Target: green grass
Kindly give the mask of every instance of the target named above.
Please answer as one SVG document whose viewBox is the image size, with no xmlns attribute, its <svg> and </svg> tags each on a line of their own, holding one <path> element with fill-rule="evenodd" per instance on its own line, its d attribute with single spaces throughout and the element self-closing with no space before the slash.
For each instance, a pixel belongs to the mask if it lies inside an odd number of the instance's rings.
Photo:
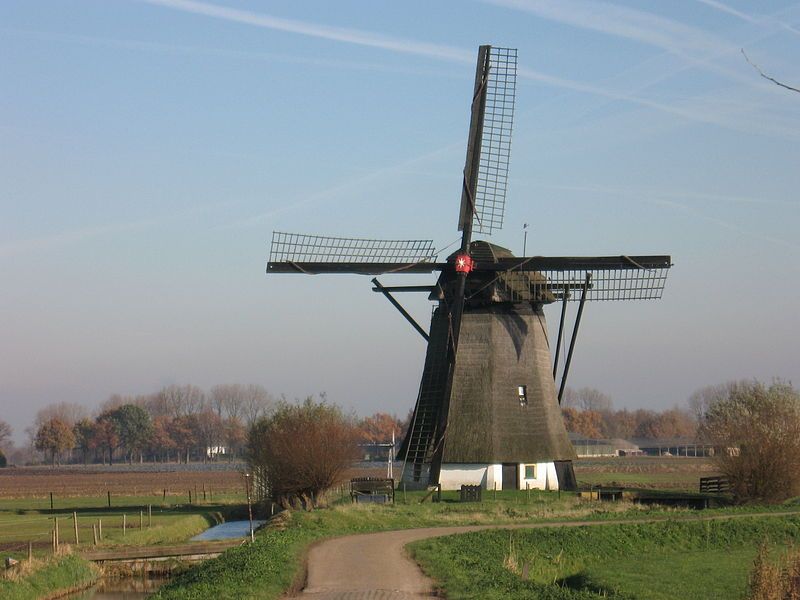
<svg viewBox="0 0 800 600">
<path fill-rule="evenodd" d="M 443 502 L 418 504 L 422 494 L 408 492 L 405 504 L 400 493 L 395 506 L 368 504 L 363 505 L 339 504 L 327 509 L 287 514 L 287 520 L 278 527 L 267 528 L 257 533 L 255 544 L 227 551 L 217 559 L 195 566 L 160 589 L 154 598 L 160 600 L 229 599 L 278 598 L 291 586 L 301 572 L 303 557 L 309 545 L 318 540 L 342 535 L 418 527 L 525 523 L 546 521 L 669 518 L 697 518 L 697 511 L 645 507 L 623 503 L 602 503 L 581 499 L 572 494 L 548 492 L 505 491 L 497 493 L 497 501 L 490 492 L 481 504 L 456 502 L 457 493 L 443 493 Z M 744 507 L 731 509 L 703 511 L 703 515 L 726 514 L 745 514 L 762 508 Z M 481 559 L 477 557 L 472 569 L 482 569 Z"/>
<path fill-rule="evenodd" d="M 93 583 L 97 577 L 97 570 L 89 563 L 74 555 L 69 555 L 49 559 L 34 572 L 18 581 L 11 581 L 0 578 L 0 598 L 7 600 L 33 600 L 49 596 L 58 590 L 69 590 L 80 589 Z"/>
<path fill-rule="evenodd" d="M 742 596 L 757 544 L 768 538 L 776 549 L 800 541 L 800 515 L 785 518 L 759 517 L 714 522 L 675 520 L 653 523 L 527 530 L 494 530 L 418 541 L 409 548 L 426 572 L 440 584 L 448 598 L 550 598 L 568 600 L 603 597 L 656 600 L 730 600 Z"/>
<path fill-rule="evenodd" d="M 60 542 L 75 545 L 73 512 L 77 514 L 80 549 L 93 545 L 93 525 L 98 526 L 102 520 L 102 545 L 144 545 L 174 543 L 184 541 L 222 520 L 224 515 L 240 505 L 230 503 L 241 499 L 219 495 L 214 503 L 182 504 L 168 497 L 165 503 L 161 497 L 141 496 L 112 497 L 112 508 L 108 507 L 106 498 L 83 498 L 79 497 L 64 499 L 51 512 L 48 499 L 0 499 L 0 547 L 5 555 L 19 558 L 26 555 L 28 542 L 33 542 L 36 555 L 48 553 L 54 519 L 58 519 Z M 152 506 L 152 519 L 148 519 L 148 505 Z M 123 533 L 123 520 L 126 525 Z M 142 517 L 140 530 L 140 511 Z"/>
</svg>

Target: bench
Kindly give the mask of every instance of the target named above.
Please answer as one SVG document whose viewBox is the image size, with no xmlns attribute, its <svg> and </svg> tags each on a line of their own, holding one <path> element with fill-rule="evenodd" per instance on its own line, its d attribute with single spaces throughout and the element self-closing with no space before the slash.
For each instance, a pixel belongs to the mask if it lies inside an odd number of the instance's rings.
<svg viewBox="0 0 800 600">
<path fill-rule="evenodd" d="M 352 502 L 358 503 L 360 499 L 370 499 L 370 501 L 375 501 L 376 497 L 382 498 L 384 503 L 391 501 L 394 505 L 395 497 L 394 479 L 388 478 L 360 477 L 351 479 L 350 486 L 350 493 Z"/>
</svg>

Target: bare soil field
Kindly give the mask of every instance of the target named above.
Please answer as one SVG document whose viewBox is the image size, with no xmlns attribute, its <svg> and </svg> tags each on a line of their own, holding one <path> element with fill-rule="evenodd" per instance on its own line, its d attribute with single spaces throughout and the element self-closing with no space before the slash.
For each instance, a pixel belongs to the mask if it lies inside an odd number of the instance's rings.
<svg viewBox="0 0 800 600">
<path fill-rule="evenodd" d="M 216 493 L 241 492 L 244 486 L 241 472 L 245 466 L 241 464 L 224 464 L 216 463 L 203 469 L 204 465 L 134 465 L 75 467 L 25 467 L 0 469 L 0 498 L 27 498 L 48 496 L 51 492 L 58 497 L 100 496 L 110 492 L 114 495 L 137 496 L 162 495 L 165 489 L 168 495 L 183 494 L 190 490 L 212 490 Z"/>
</svg>

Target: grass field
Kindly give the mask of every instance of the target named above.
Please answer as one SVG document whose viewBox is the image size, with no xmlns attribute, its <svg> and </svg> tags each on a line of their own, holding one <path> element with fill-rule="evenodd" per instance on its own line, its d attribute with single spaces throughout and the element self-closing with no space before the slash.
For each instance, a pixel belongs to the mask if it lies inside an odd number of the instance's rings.
<svg viewBox="0 0 800 600">
<path fill-rule="evenodd" d="M 588 485 L 623 486 L 650 489 L 664 489 L 688 491 L 698 491 L 699 478 L 718 474 L 709 458 L 666 457 L 617 457 L 615 458 L 591 458 L 581 459 L 575 462 L 575 471 L 579 484 Z"/>
<path fill-rule="evenodd" d="M 665 518 L 676 519 L 697 518 L 699 512 L 686 509 L 668 509 L 623 503 L 600 502 L 580 499 L 571 494 L 550 492 L 531 492 L 530 497 L 523 491 L 506 491 L 485 495 L 482 503 L 459 503 L 456 492 L 443 492 L 443 502 L 419 504 L 422 492 L 407 493 L 404 504 L 402 492 L 397 495 L 397 505 L 352 505 L 347 502 L 309 513 L 299 512 L 284 514 L 277 523 L 258 532 L 254 546 L 244 546 L 227 551 L 220 557 L 191 569 L 162 588 L 153 599 L 160 600 L 201 600 L 205 598 L 242 600 L 248 598 L 274 599 L 282 596 L 300 574 L 303 557 L 309 545 L 318 540 L 342 535 L 418 527 L 459 525 L 513 524 L 530 522 L 580 520 L 604 521 L 621 518 Z M 758 510 L 787 510 L 787 508 L 743 507 L 702 511 L 704 515 L 744 514 Z M 473 558 L 469 569 L 482 570 L 483 547 L 480 543 L 469 548 Z"/>
<path fill-rule="evenodd" d="M 221 521 L 225 513 L 244 502 L 244 494 L 219 494 L 211 501 L 188 504 L 183 498 L 155 496 L 112 496 L 112 508 L 108 507 L 107 498 L 92 497 L 70 498 L 59 501 L 52 512 L 49 508 L 49 499 L 35 498 L 0 499 L 0 550 L 4 555 L 19 558 L 27 555 L 28 542 L 32 543 L 35 554 L 40 555 L 52 552 L 51 533 L 54 526 L 54 519 L 58 519 L 60 542 L 81 548 L 90 547 L 93 543 L 93 526 L 97 529 L 102 525 L 101 545 L 144 545 L 181 542 Z M 77 517 L 79 546 L 76 546 L 73 512 Z"/>
<path fill-rule="evenodd" d="M 672 520 L 667 522 L 537 530 L 495 530 L 424 540 L 411 545 L 410 550 L 426 572 L 440 584 L 449 599 L 537 598 L 573 600 L 603 597 L 651 600 L 730 600 L 742 597 L 746 589 L 747 577 L 759 543 L 767 538 L 776 552 L 800 541 L 800 519 L 800 515 L 784 518 L 757 517 L 713 522 Z"/>
</svg>

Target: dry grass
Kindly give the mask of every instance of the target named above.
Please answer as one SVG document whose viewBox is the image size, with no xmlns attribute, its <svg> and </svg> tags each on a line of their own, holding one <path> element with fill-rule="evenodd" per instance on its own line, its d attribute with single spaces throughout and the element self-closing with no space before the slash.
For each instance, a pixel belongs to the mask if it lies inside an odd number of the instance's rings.
<svg viewBox="0 0 800 600">
<path fill-rule="evenodd" d="M 800 600 L 800 550 L 791 547 L 778 561 L 771 560 L 768 545 L 766 541 L 760 545 L 750 576 L 747 600 Z"/>
</svg>

